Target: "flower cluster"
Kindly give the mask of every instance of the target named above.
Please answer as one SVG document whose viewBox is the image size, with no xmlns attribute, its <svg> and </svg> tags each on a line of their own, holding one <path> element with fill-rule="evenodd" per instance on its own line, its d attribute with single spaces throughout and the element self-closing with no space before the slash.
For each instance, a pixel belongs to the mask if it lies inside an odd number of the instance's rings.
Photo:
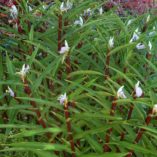
<svg viewBox="0 0 157 157">
<path fill-rule="evenodd" d="M 63 94 L 58 97 L 58 101 L 59 101 L 61 105 L 65 105 L 68 101 L 68 99 L 66 93 Z"/>
<path fill-rule="evenodd" d="M 66 3 L 62 2 L 60 6 L 61 13 L 62 12 L 66 12 L 72 8 L 73 4 L 68 0 L 67 1 Z"/>
<path fill-rule="evenodd" d="M 13 20 L 16 20 L 18 16 L 18 11 L 16 6 L 14 5 L 13 4 L 10 8 L 10 15 Z"/>
<path fill-rule="evenodd" d="M 13 90 L 8 86 L 8 90 L 7 88 L 6 93 L 8 93 L 11 97 L 15 97 L 15 94 Z"/>
<path fill-rule="evenodd" d="M 135 97 L 139 98 L 140 97 L 143 95 L 143 91 L 141 87 L 139 86 L 140 82 L 139 80 L 135 85 L 134 91 L 135 95 Z M 122 86 L 118 89 L 117 93 L 117 97 L 119 98 L 123 98 L 123 99 L 128 97 L 126 96 L 123 90 L 124 88 L 124 86 Z"/>
<path fill-rule="evenodd" d="M 70 48 L 67 41 L 65 39 L 64 46 L 60 48 L 62 49 L 58 52 L 61 54 L 64 54 L 68 52 L 69 52 Z"/>
<path fill-rule="evenodd" d="M 22 66 L 22 67 L 21 71 L 16 73 L 16 74 L 20 75 L 21 78 L 24 83 L 26 75 L 29 71 L 30 69 L 30 66 L 25 64 Z"/>
</svg>

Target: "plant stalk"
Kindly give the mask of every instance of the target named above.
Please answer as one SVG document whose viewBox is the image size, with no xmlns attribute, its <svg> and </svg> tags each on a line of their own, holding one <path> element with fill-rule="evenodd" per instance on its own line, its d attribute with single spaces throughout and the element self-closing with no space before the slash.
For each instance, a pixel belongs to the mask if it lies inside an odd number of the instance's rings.
<svg viewBox="0 0 157 157">
<path fill-rule="evenodd" d="M 110 61 L 110 49 L 108 47 L 107 52 L 106 59 L 105 72 L 105 79 L 107 79 L 110 75 L 109 69 Z"/>
<path fill-rule="evenodd" d="M 109 144 L 110 140 L 110 137 L 113 130 L 112 128 L 108 129 L 107 131 L 105 140 L 106 142 L 103 147 L 104 151 L 105 152 L 109 152 L 110 150 Z M 114 116 L 117 104 L 116 102 L 117 98 L 118 97 L 114 97 L 114 100 L 113 100 L 110 112 L 111 117 L 112 116 Z M 111 120 L 108 122 L 112 122 L 112 120 Z"/>
<path fill-rule="evenodd" d="M 62 32 L 62 15 L 59 15 L 58 18 L 58 50 L 59 52 L 61 48 L 61 44 Z"/>
<path fill-rule="evenodd" d="M 76 157 L 75 152 L 75 147 L 73 137 L 71 126 L 70 116 L 69 107 L 70 103 L 66 101 L 64 104 L 64 111 L 66 122 L 67 129 L 68 135 L 68 139 L 70 143 L 71 147 L 72 155 L 71 153 L 72 157 Z"/>
<path fill-rule="evenodd" d="M 134 141 L 134 144 L 136 144 L 141 140 L 143 133 L 144 135 L 145 129 L 144 128 L 140 128 L 138 132 L 137 133 L 136 137 Z M 151 109 L 148 113 L 146 118 L 145 121 L 145 125 L 148 126 L 150 124 L 152 117 L 151 115 L 153 114 L 153 110 Z M 130 150 L 126 156 L 127 157 L 132 157 L 132 156 L 134 152 L 134 150 Z"/>
</svg>

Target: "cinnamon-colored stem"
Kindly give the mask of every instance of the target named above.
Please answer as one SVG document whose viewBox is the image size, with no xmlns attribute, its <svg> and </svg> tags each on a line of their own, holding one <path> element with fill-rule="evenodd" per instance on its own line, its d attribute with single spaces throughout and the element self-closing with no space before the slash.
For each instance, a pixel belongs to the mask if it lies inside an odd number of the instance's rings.
<svg viewBox="0 0 157 157">
<path fill-rule="evenodd" d="M 109 70 L 110 60 L 110 56 L 109 52 L 110 54 L 110 49 L 108 47 L 107 52 L 106 59 L 105 72 L 105 79 L 107 79 L 110 75 Z"/>
<path fill-rule="evenodd" d="M 139 130 L 134 141 L 134 144 L 136 144 L 141 140 L 143 133 L 144 135 L 145 129 L 142 128 L 140 129 Z M 148 126 L 150 124 L 152 117 L 150 116 L 154 113 L 152 113 L 152 108 L 148 113 L 148 114 L 145 120 L 145 124 Z M 134 152 L 134 150 L 130 150 L 128 154 L 127 153 L 126 157 L 132 157 L 132 156 Z"/>
<path fill-rule="evenodd" d="M 36 102 L 31 100 L 30 103 L 34 109 L 34 113 L 35 112 L 37 116 L 37 120 L 40 125 L 44 128 L 47 128 L 46 122 L 42 119 L 40 110 L 37 108 L 37 106 Z M 26 94 L 30 97 L 31 97 L 32 92 L 28 84 L 28 82 L 25 78 L 24 83 L 24 90 Z M 51 137 L 51 133 L 47 132 L 46 135 L 48 139 L 51 139 L 52 135 Z M 54 151 L 57 156 L 59 153 L 58 151 Z M 49 142 L 53 144 L 55 142 L 52 140 Z"/>
<path fill-rule="evenodd" d="M 71 68 L 70 55 L 68 54 L 66 58 L 66 70 L 68 76 L 71 72 Z M 69 75 L 68 78 L 69 79 L 70 79 Z"/>
<path fill-rule="evenodd" d="M 134 105 L 132 103 L 131 105 L 128 112 L 127 120 L 129 120 L 131 117 L 134 107 Z M 125 132 L 123 131 L 120 136 L 120 139 L 121 141 L 124 140 L 125 136 Z"/>
<path fill-rule="evenodd" d="M 128 112 L 127 120 L 131 119 L 132 113 L 134 108 L 134 104 L 131 103 L 131 105 Z M 123 131 L 120 136 L 120 139 L 121 141 L 124 140 L 125 136 L 125 132 Z M 135 100 L 136 98 L 135 93 L 134 91 L 132 95 Z"/>
<path fill-rule="evenodd" d="M 142 32 L 146 32 L 147 28 L 147 24 L 145 23 L 143 27 Z"/>
<path fill-rule="evenodd" d="M 104 151 L 105 152 L 109 152 L 110 150 L 109 144 L 110 140 L 110 137 L 113 129 L 111 127 L 109 130 L 108 128 L 106 135 L 106 139 L 105 137 L 106 142 L 103 147 Z M 110 114 L 112 116 L 114 116 L 117 104 L 116 102 L 117 98 L 118 97 L 114 97 L 114 99 L 112 103 Z M 111 123 L 111 120 L 110 121 Z"/>
<path fill-rule="evenodd" d="M 149 60 L 151 60 L 152 55 L 148 52 L 147 51 L 146 58 Z M 147 72 L 148 70 L 148 64 L 146 63 L 145 62 L 144 66 L 146 70 Z"/>
<path fill-rule="evenodd" d="M 37 107 L 36 102 L 31 100 L 30 103 L 35 110 L 33 111 L 35 112 L 37 116 L 38 122 L 43 128 L 46 128 L 46 124 L 44 120 L 41 118 L 41 114 L 39 109 L 37 109 Z M 30 98 L 32 93 L 32 92 L 29 86 L 28 87 L 28 82 L 25 78 L 24 83 L 24 90 L 27 95 L 29 95 Z"/>
<path fill-rule="evenodd" d="M 58 18 L 58 50 L 59 52 L 61 48 L 61 44 L 62 32 L 62 15 L 59 15 Z"/>
<path fill-rule="evenodd" d="M 129 120 L 130 119 L 134 108 L 134 104 L 131 104 L 130 108 L 129 109 L 127 120 Z"/>
<path fill-rule="evenodd" d="M 64 111 L 66 122 L 67 129 L 68 135 L 68 139 L 70 143 L 71 147 L 72 155 L 71 153 L 72 157 L 76 157 L 75 151 L 75 147 L 73 137 L 71 126 L 70 118 L 70 114 L 68 106 L 69 106 L 69 102 L 66 102 L 64 106 Z"/>
</svg>

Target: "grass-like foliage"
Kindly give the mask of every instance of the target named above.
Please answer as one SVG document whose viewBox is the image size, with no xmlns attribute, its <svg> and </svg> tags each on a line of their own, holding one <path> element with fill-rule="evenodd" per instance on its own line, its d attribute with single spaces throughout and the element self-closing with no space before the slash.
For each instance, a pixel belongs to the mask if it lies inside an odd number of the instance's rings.
<svg viewBox="0 0 157 157">
<path fill-rule="evenodd" d="M 108 9 L 107 1 L 101 0 L 94 1 L 90 0 L 61 1 L 57 0 L 46 3 L 37 0 L 31 1 L 23 0 L 14 4 L 6 4 L 2 3 L 0 9 L 0 116 L 0 157 L 126 157 L 155 157 L 157 153 L 157 119 L 156 115 L 157 109 L 157 79 L 157 58 L 156 54 L 157 46 L 157 26 L 155 12 L 146 13 L 139 16 L 131 16 L 126 11 L 123 16 L 119 16 L 117 11 L 119 6 L 115 6 L 111 9 Z"/>
</svg>

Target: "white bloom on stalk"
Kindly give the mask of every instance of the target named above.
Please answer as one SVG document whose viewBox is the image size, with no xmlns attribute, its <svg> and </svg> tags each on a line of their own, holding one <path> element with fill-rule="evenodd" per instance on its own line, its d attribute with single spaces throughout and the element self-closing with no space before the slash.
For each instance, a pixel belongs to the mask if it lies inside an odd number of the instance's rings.
<svg viewBox="0 0 157 157">
<path fill-rule="evenodd" d="M 61 46 L 61 50 L 58 52 L 61 54 L 65 54 L 63 53 L 69 52 L 70 47 L 69 46 L 66 40 L 65 39 L 65 44 L 62 48 Z"/>
<path fill-rule="evenodd" d="M 156 27 L 154 25 L 153 30 L 153 31 L 149 33 L 149 36 L 152 36 L 156 34 L 156 30 L 155 32 Z"/>
<path fill-rule="evenodd" d="M 29 71 L 30 70 L 30 66 L 25 64 L 22 66 L 22 68 L 20 72 L 18 72 L 16 73 L 20 75 L 23 82 L 24 82 L 26 75 Z"/>
<path fill-rule="evenodd" d="M 118 89 L 117 93 L 117 97 L 120 98 L 127 98 L 126 95 L 125 95 L 123 90 L 124 86 L 122 86 Z"/>
<path fill-rule="evenodd" d="M 10 15 L 12 18 L 13 19 L 17 19 L 18 15 L 18 11 L 16 6 L 14 5 L 13 4 L 10 8 Z"/>
<path fill-rule="evenodd" d="M 103 13 L 103 8 L 101 6 L 99 9 L 99 14 L 102 15 Z"/>
<path fill-rule="evenodd" d="M 131 19 L 127 22 L 127 26 L 129 26 L 133 21 L 133 19 Z"/>
<path fill-rule="evenodd" d="M 31 6 L 28 6 L 29 13 L 30 12 L 34 11 L 33 10 Z"/>
<path fill-rule="evenodd" d="M 62 2 L 60 6 L 60 10 L 63 12 L 68 10 L 66 8 L 64 2 Z"/>
<path fill-rule="evenodd" d="M 84 11 L 84 16 L 89 16 L 93 14 L 93 11 L 89 8 L 85 10 Z"/>
<path fill-rule="evenodd" d="M 145 49 L 146 48 L 144 44 L 140 43 L 139 42 L 136 46 L 136 47 L 138 50 Z"/>
<path fill-rule="evenodd" d="M 138 27 L 134 32 L 132 37 L 130 41 L 130 43 L 131 43 L 138 40 L 139 38 L 140 32 L 138 31 Z"/>
<path fill-rule="evenodd" d="M 157 104 L 155 104 L 153 108 L 152 113 L 155 114 L 157 113 Z"/>
<path fill-rule="evenodd" d="M 12 89 L 8 86 L 8 90 L 7 88 L 6 93 L 8 93 L 11 97 L 15 97 L 15 94 Z"/>
<path fill-rule="evenodd" d="M 113 48 L 114 46 L 114 37 L 110 37 L 109 42 L 108 41 L 109 48 Z"/>
<path fill-rule="evenodd" d="M 66 3 L 62 2 L 60 6 L 61 13 L 62 12 L 67 11 L 71 9 L 73 4 L 68 0 L 67 1 Z"/>
<path fill-rule="evenodd" d="M 67 103 L 68 99 L 66 93 L 65 93 L 61 95 L 60 95 L 57 100 L 59 101 L 61 105 L 63 105 Z"/>
<path fill-rule="evenodd" d="M 73 4 L 68 0 L 67 1 L 66 6 L 68 10 L 71 9 L 72 9 Z"/>
<path fill-rule="evenodd" d="M 42 6 L 43 11 L 44 10 L 48 9 L 47 8 L 47 7 L 44 3 Z"/>
<path fill-rule="evenodd" d="M 152 49 L 152 45 L 150 41 L 149 40 L 148 46 L 150 51 Z"/>
<path fill-rule="evenodd" d="M 135 85 L 135 90 L 134 88 L 135 92 L 135 96 L 137 97 L 141 97 L 143 93 L 142 89 L 143 88 L 139 87 L 140 81 L 138 81 Z"/>
<path fill-rule="evenodd" d="M 73 23 L 76 25 L 80 25 L 82 27 L 84 23 L 82 17 L 80 15 L 79 20 L 77 20 Z"/>
<path fill-rule="evenodd" d="M 146 21 L 147 24 L 150 20 L 150 15 L 148 15 Z"/>
</svg>

